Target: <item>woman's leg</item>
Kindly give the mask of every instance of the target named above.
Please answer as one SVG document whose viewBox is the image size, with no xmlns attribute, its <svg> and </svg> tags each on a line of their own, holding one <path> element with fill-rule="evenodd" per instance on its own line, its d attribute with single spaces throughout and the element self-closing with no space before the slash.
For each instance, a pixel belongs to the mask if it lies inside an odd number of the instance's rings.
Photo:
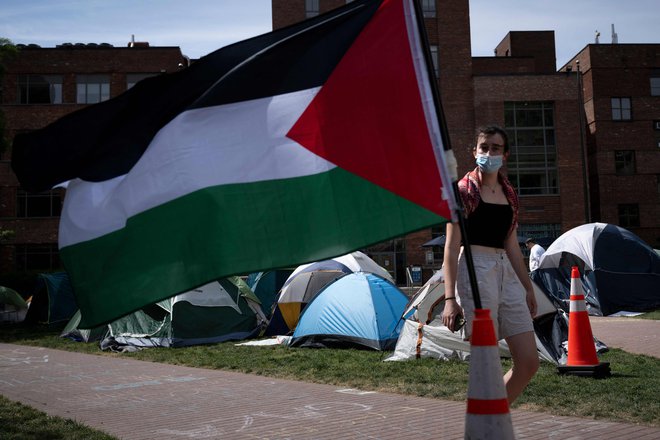
<svg viewBox="0 0 660 440">
<path fill-rule="evenodd" d="M 525 332 L 509 337 L 505 339 L 512 355 L 513 363 L 513 367 L 504 376 L 504 380 L 506 387 L 509 404 L 513 403 L 526 387 L 539 368 L 539 361 L 534 332 Z"/>
</svg>

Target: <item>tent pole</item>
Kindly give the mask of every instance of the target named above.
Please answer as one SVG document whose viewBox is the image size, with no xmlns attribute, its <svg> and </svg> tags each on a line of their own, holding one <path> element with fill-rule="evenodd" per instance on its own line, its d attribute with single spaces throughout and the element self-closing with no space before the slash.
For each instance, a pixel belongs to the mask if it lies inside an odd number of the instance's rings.
<svg viewBox="0 0 660 440">
<path fill-rule="evenodd" d="M 428 37 L 424 24 L 424 20 L 420 0 L 413 0 L 417 24 L 420 35 L 420 39 L 423 47 L 428 75 L 439 126 L 442 140 L 445 151 L 451 150 L 450 137 L 441 102 L 438 81 L 433 80 L 435 76 Z M 468 272 L 474 303 L 476 309 L 481 309 L 482 307 L 471 250 L 465 225 L 465 221 L 464 208 L 458 190 L 458 183 L 456 180 L 452 185 L 451 191 L 456 203 L 456 215 L 461 233 Z"/>
</svg>

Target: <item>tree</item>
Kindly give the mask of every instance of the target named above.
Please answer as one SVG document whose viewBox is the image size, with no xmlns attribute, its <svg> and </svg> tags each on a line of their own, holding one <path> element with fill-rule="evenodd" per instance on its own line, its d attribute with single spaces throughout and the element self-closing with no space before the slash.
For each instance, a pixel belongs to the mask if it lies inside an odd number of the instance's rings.
<svg viewBox="0 0 660 440">
<path fill-rule="evenodd" d="M 0 243 L 1 243 L 14 237 L 15 235 L 15 231 L 7 229 L 0 227 Z"/>
<path fill-rule="evenodd" d="M 6 71 L 6 63 L 15 57 L 18 52 L 18 48 L 9 39 L 0 37 L 0 105 L 2 102 L 2 98 L 3 78 Z M 0 154 L 5 151 L 9 144 L 9 143 L 5 135 L 6 125 L 4 114 L 0 109 Z"/>
</svg>

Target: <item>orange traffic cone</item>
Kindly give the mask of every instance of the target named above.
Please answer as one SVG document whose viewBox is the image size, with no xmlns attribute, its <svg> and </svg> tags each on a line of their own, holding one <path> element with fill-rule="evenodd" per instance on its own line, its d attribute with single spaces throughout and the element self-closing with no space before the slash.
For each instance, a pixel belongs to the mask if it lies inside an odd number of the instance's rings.
<svg viewBox="0 0 660 440">
<path fill-rule="evenodd" d="M 577 267 L 573 265 L 571 275 L 570 308 L 569 318 L 568 355 L 566 366 L 558 366 L 559 373 L 598 377 L 604 377 L 610 375 L 609 363 L 599 363 L 595 347 L 584 295 L 580 278 L 580 273 Z"/>
<path fill-rule="evenodd" d="M 471 346 L 465 427 L 465 439 L 515 439 L 502 373 L 499 352 L 495 335 L 494 326 L 489 309 L 476 309 L 472 327 Z"/>
</svg>

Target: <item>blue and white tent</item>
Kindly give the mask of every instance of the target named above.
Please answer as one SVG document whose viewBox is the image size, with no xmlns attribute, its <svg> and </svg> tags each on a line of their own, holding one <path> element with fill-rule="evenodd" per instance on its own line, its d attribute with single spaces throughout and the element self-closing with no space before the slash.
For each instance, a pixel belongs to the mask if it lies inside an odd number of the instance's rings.
<svg viewBox="0 0 660 440">
<path fill-rule="evenodd" d="M 612 224 L 600 223 L 590 223 L 573 228 L 562 235 L 553 242 L 542 256 L 538 269 L 531 273 L 532 279 L 552 298 L 568 312 L 570 308 L 571 267 L 576 265 L 580 271 L 585 297 L 586 305 L 590 315 L 610 315 L 620 311 L 646 312 L 660 307 L 660 258 L 654 250 L 638 236 L 626 229 Z"/>
<path fill-rule="evenodd" d="M 290 335 L 294 331 L 302 312 L 310 301 L 326 286 L 347 274 L 357 272 L 363 272 L 376 274 L 393 283 L 393 279 L 387 270 L 380 266 L 372 259 L 360 251 L 356 251 L 351 253 L 330 259 L 298 266 L 284 283 L 278 296 L 277 303 L 273 308 L 271 318 L 265 334 L 269 336 L 276 335 Z"/>
<path fill-rule="evenodd" d="M 360 272 L 344 275 L 327 286 L 316 295 L 303 312 L 290 342 L 290 346 L 307 347 L 350 347 L 369 348 L 377 350 L 390 350 L 395 346 L 403 321 L 400 319 L 409 299 L 391 282 L 375 274 Z"/>
</svg>

